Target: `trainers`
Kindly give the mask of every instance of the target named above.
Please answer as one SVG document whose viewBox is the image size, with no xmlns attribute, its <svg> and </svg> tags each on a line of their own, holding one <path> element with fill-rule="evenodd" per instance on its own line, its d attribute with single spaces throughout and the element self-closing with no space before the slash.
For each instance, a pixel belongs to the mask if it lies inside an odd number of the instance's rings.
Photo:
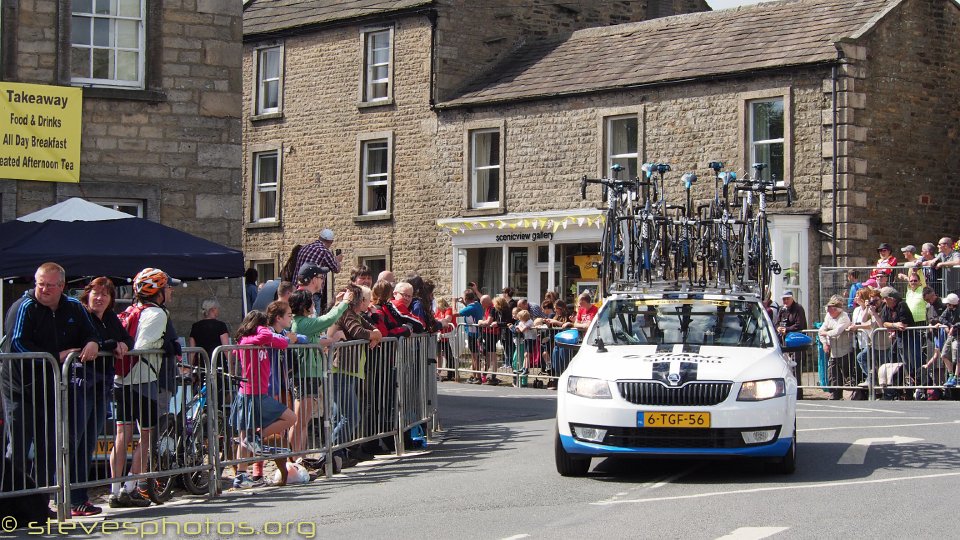
<svg viewBox="0 0 960 540">
<path fill-rule="evenodd" d="M 71 508 L 71 516 L 76 517 L 85 517 L 97 515 L 102 513 L 102 508 L 93 505 L 89 500 L 79 505 Z"/>
<path fill-rule="evenodd" d="M 150 503 L 149 499 L 141 498 L 138 493 L 136 499 L 123 489 L 119 495 L 111 495 L 108 500 L 108 504 L 110 508 L 131 508 L 136 507 L 141 508 L 148 507 Z"/>
<path fill-rule="evenodd" d="M 264 449 L 258 440 L 254 439 L 244 439 L 240 441 L 240 445 L 247 450 L 255 456 L 264 454 Z"/>
<path fill-rule="evenodd" d="M 489 385 L 495 386 L 500 384 L 499 378 L 495 377 L 491 377 L 487 379 L 486 384 Z"/>
<path fill-rule="evenodd" d="M 944 387 L 956 387 L 957 385 L 957 377 L 954 375 L 950 375 L 947 380 L 944 384 Z"/>
<path fill-rule="evenodd" d="M 265 482 L 262 477 L 256 480 L 246 474 L 242 473 L 234 477 L 233 486 L 234 489 L 247 489 L 257 487 L 261 487 L 265 485 Z"/>
</svg>

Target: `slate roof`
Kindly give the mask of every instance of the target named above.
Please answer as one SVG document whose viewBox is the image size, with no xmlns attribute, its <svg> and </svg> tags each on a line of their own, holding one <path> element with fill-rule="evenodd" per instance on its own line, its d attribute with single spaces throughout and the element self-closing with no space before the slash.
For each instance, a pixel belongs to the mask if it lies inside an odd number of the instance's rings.
<svg viewBox="0 0 960 540">
<path fill-rule="evenodd" d="M 300 27 L 318 25 L 403 10 L 432 4 L 433 0 L 254 0 L 244 7 L 243 18 L 243 32 L 245 36 L 273 33 Z"/>
<path fill-rule="evenodd" d="M 458 96 L 439 105 L 445 107 L 584 93 L 780 67 L 833 61 L 837 58 L 836 41 L 862 33 L 903 0 L 785 0 L 710 12 L 696 13 L 577 31 L 559 40 L 529 44 L 520 48 L 488 73 L 481 76 Z"/>
</svg>

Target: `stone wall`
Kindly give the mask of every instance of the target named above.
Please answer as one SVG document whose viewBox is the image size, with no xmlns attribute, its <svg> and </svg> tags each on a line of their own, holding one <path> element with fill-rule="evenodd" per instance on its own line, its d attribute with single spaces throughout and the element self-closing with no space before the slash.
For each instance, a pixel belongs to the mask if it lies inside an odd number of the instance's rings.
<svg viewBox="0 0 960 540">
<path fill-rule="evenodd" d="M 847 190 L 857 197 L 850 206 L 849 222 L 856 227 L 840 250 L 850 254 L 849 264 L 871 263 L 876 260 L 875 248 L 881 242 L 889 242 L 897 248 L 907 244 L 935 243 L 943 235 L 956 237 L 960 231 L 957 219 L 960 202 L 960 181 L 955 173 L 960 169 L 960 62 L 960 10 L 954 2 L 938 0 L 908 0 L 890 12 L 874 31 L 844 49 L 849 60 L 847 86 L 852 89 L 845 114 L 850 131 L 849 153 L 852 172 Z"/>
<path fill-rule="evenodd" d="M 436 78 L 437 101 L 442 102 L 452 97 L 464 84 L 493 67 L 506 55 L 525 42 L 542 39 L 584 28 L 634 22 L 663 16 L 709 10 L 705 0 L 652 0 L 645 2 L 561 2 L 553 0 L 532 0 L 525 2 L 510 0 L 497 0 L 480 2 L 469 0 L 443 0 L 438 3 Z"/>
<path fill-rule="evenodd" d="M 240 121 L 241 75 L 241 5 L 233 0 L 186 0 L 163 2 L 158 51 L 148 47 L 148 57 L 159 70 L 156 92 L 114 92 L 109 98 L 96 91 L 84 91 L 80 184 L 0 180 L 4 219 L 12 219 L 74 196 L 144 201 L 146 218 L 237 249 L 241 244 L 241 130 Z M 66 9 L 66 3 L 53 0 L 28 0 L 19 2 L 12 32 L 3 45 L 16 48 L 15 65 L 4 65 L 5 80 L 39 84 L 59 84 L 59 72 L 67 60 L 57 58 L 57 9 Z M 200 301 L 216 296 L 223 305 L 222 318 L 234 325 L 240 319 L 240 280 L 196 282 L 175 296 L 173 311 L 179 332 L 184 336 L 198 316 Z"/>
</svg>

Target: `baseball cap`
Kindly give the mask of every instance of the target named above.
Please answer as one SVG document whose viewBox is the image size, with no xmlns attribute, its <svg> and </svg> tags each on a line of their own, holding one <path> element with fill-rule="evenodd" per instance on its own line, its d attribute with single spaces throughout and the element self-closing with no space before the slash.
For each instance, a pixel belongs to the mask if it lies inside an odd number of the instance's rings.
<svg viewBox="0 0 960 540">
<path fill-rule="evenodd" d="M 320 232 L 319 237 L 320 239 L 332 242 L 334 239 L 334 233 L 330 228 L 325 228 Z"/>
<path fill-rule="evenodd" d="M 298 274 L 298 281 L 303 282 L 307 282 L 317 276 L 320 276 L 326 273 L 324 269 L 313 263 L 304 263 L 301 267 Z"/>
<path fill-rule="evenodd" d="M 876 288 L 878 285 L 877 279 L 871 278 L 865 281 L 863 285 L 869 287 Z"/>
<path fill-rule="evenodd" d="M 782 294 L 782 298 L 793 298 L 794 296 L 792 290 L 787 290 Z"/>
<path fill-rule="evenodd" d="M 945 298 L 945 302 L 952 305 L 956 305 L 960 304 L 960 296 L 954 293 L 949 293 Z"/>
<path fill-rule="evenodd" d="M 907 245 L 901 248 L 901 252 L 906 252 L 915 253 L 917 252 L 917 248 L 913 245 Z"/>
<path fill-rule="evenodd" d="M 888 243 L 881 243 L 877 249 L 877 251 L 883 250 L 885 249 L 892 252 L 892 246 Z"/>
</svg>

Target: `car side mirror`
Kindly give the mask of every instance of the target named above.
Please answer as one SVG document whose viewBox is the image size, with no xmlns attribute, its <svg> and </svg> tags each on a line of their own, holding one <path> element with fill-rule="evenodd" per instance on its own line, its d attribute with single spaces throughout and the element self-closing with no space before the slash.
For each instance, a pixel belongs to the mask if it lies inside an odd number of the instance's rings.
<svg viewBox="0 0 960 540">
<path fill-rule="evenodd" d="M 780 350 L 785 353 L 801 352 L 812 346 L 814 342 L 813 338 L 809 335 L 798 332 L 790 332 L 785 336 L 784 343 Z"/>
</svg>

